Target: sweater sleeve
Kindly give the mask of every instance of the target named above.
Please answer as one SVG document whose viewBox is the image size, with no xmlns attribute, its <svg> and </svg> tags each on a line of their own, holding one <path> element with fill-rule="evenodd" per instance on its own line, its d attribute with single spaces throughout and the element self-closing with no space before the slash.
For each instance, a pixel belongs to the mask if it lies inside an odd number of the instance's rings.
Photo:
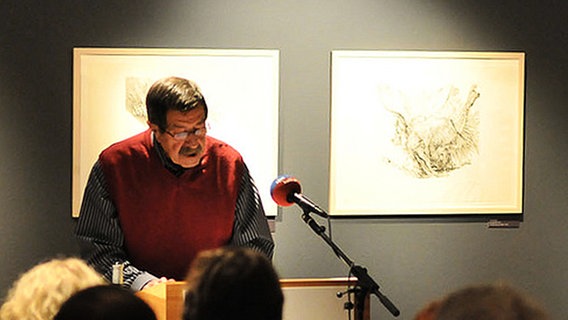
<svg viewBox="0 0 568 320">
<path fill-rule="evenodd" d="M 267 219 L 262 204 L 260 196 L 248 169 L 245 164 L 243 173 L 241 177 L 240 185 L 235 212 L 235 219 L 232 238 L 230 244 L 237 246 L 249 247 L 264 254 L 270 259 L 272 259 L 274 250 L 274 242 L 269 228 Z"/>
<path fill-rule="evenodd" d="M 124 236 L 119 224 L 116 208 L 111 200 L 100 162 L 96 161 L 92 169 L 85 190 L 79 216 L 75 230 L 75 234 L 82 257 L 109 281 L 113 280 L 112 275 L 113 264 L 120 263 L 124 265 L 124 286 L 136 291 L 141 289 L 145 284 L 156 277 L 131 265 L 124 249 Z"/>
</svg>

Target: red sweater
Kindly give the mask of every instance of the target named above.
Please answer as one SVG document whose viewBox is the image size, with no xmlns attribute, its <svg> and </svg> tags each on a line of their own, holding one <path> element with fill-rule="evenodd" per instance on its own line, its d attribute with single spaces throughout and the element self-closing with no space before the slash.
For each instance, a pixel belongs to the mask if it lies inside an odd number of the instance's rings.
<svg viewBox="0 0 568 320">
<path fill-rule="evenodd" d="M 201 164 L 184 172 L 181 176 L 177 177 L 165 168 L 154 148 L 150 131 L 145 132 L 111 146 L 101 153 L 100 160 L 109 188 L 112 200 L 118 211 L 119 220 L 125 239 L 124 247 L 133 265 L 140 269 L 145 270 L 159 277 L 163 276 L 176 279 L 183 280 L 187 272 L 189 265 L 199 251 L 222 246 L 228 243 L 231 237 L 240 178 L 244 165 L 240 154 L 228 145 L 211 137 L 207 137 L 206 152 Z"/>
</svg>

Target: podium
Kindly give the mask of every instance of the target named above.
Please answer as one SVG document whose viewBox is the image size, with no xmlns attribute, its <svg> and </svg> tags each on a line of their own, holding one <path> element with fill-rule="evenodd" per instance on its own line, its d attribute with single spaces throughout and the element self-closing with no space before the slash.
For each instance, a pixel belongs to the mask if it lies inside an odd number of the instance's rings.
<svg viewBox="0 0 568 320">
<path fill-rule="evenodd" d="M 347 318 L 347 311 L 344 306 L 348 301 L 348 294 L 338 297 L 337 293 L 346 291 L 348 286 L 356 284 L 356 279 L 340 278 L 309 278 L 305 279 L 280 279 L 281 285 L 284 295 L 283 320 L 309 319 L 314 320 L 343 320 Z M 181 281 L 163 283 L 135 293 L 142 299 L 154 310 L 158 320 L 181 320 L 182 315 L 186 283 Z M 364 320 L 370 320 L 369 296 L 367 296 L 363 313 Z"/>
<path fill-rule="evenodd" d="M 181 316 L 183 311 L 183 307 L 185 292 L 186 282 L 180 281 L 168 282 L 159 284 L 138 292 L 135 294 L 146 302 L 152 309 L 156 315 L 157 320 L 181 320 Z"/>
</svg>

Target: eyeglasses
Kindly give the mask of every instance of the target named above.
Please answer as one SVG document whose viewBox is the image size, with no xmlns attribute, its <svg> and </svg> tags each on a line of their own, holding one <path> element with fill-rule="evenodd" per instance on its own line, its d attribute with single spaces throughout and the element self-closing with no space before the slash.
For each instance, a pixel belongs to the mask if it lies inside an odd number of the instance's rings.
<svg viewBox="0 0 568 320">
<path fill-rule="evenodd" d="M 201 138 L 205 136 L 207 132 L 207 128 L 205 127 L 201 127 L 203 128 L 197 128 L 192 130 L 184 131 L 176 133 L 173 133 L 167 130 L 163 130 L 165 132 L 171 136 L 176 140 L 182 141 L 185 140 L 191 135 Z"/>
</svg>

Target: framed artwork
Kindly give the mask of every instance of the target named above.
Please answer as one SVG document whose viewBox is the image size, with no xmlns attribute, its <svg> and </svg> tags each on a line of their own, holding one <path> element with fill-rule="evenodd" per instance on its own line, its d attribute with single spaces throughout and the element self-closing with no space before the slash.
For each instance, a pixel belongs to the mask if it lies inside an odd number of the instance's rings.
<svg viewBox="0 0 568 320">
<path fill-rule="evenodd" d="M 339 50 L 331 52 L 331 78 L 330 215 L 339 215 L 506 214 L 522 214 L 523 196 L 524 94 L 524 52 L 437 52 L 415 51 L 361 51 Z"/>
<path fill-rule="evenodd" d="M 256 183 L 267 215 L 275 217 L 277 208 L 271 199 L 269 192 L 272 181 L 277 175 L 278 167 L 279 56 L 279 50 L 128 48 L 74 48 L 73 111 L 73 163 L 72 186 L 72 216 L 78 217 L 84 188 L 92 166 L 101 151 L 109 145 L 147 129 L 145 99 L 148 88 L 154 81 L 167 76 L 178 76 L 193 80 L 201 87 L 209 108 L 208 134 L 230 144 L 241 153 Z"/>
</svg>

